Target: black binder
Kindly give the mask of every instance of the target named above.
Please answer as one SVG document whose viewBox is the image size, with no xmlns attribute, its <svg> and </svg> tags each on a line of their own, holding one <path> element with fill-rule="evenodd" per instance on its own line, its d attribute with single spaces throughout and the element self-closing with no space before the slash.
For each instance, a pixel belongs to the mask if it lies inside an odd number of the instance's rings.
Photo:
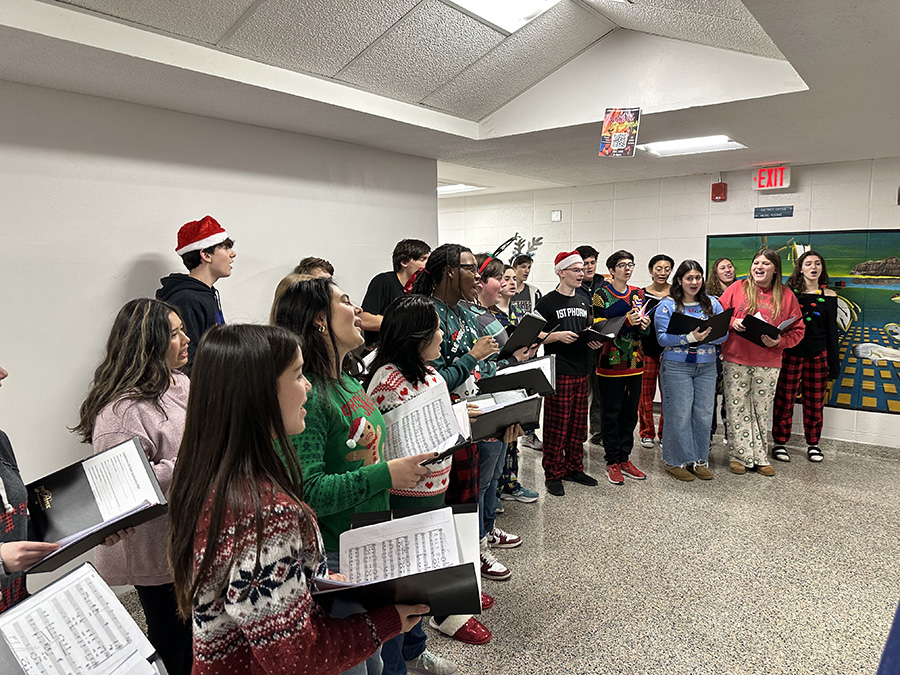
<svg viewBox="0 0 900 675">
<path fill-rule="evenodd" d="M 27 485 L 29 511 L 34 532 L 40 541 L 54 542 L 100 524 L 104 522 L 83 466 L 85 460 L 59 470 Z M 32 573 L 52 571 L 101 543 L 111 534 L 119 530 L 141 524 L 166 513 L 167 503 L 138 438 L 134 438 L 104 452 L 121 449 L 123 445 L 131 444 L 149 477 L 157 501 L 113 520 L 98 531 L 88 533 L 49 555 L 25 571 Z M 91 458 L 100 456 L 105 453 L 99 453 Z"/>
<path fill-rule="evenodd" d="M 555 362 L 555 355 L 549 355 L 533 359 L 511 367 L 517 369 L 513 372 L 506 372 L 510 369 L 499 370 L 496 375 L 478 380 L 478 388 L 481 393 L 491 393 L 521 389 L 544 396 L 555 394 L 556 375 Z M 551 378 L 548 382 L 546 374 L 539 366 L 543 361 L 550 361 Z M 531 363 L 537 367 L 526 370 L 518 370 L 518 366 L 523 366 Z"/>
<path fill-rule="evenodd" d="M 782 334 L 783 330 L 776 326 L 751 315 L 747 315 L 741 319 L 746 331 L 740 331 L 735 330 L 734 334 L 750 341 L 762 347 L 765 347 L 762 342 L 762 335 L 766 335 L 773 339 L 777 338 Z M 791 322 L 787 327 L 796 322 Z"/>
<path fill-rule="evenodd" d="M 504 358 L 510 356 L 519 349 L 531 346 L 539 341 L 539 335 L 546 325 L 546 321 L 541 315 L 536 312 L 531 312 L 523 317 L 499 353 L 497 358 Z"/>
<path fill-rule="evenodd" d="M 332 585 L 328 580 L 316 579 L 319 589 L 313 592 L 319 602 L 324 604 L 336 598 L 363 605 L 368 611 L 389 604 L 429 604 L 431 615 L 480 614 L 482 610 L 480 593 L 472 562 L 458 565 L 353 587 L 327 588 Z M 394 517 L 399 518 L 447 507 L 435 506 L 413 509 L 402 509 L 354 514 L 351 518 L 351 528 L 360 527 L 385 522 Z M 454 514 L 477 513 L 477 503 L 451 506 Z"/>
<path fill-rule="evenodd" d="M 707 328 L 712 327 L 710 335 L 702 341 L 695 343 L 697 345 L 707 344 L 724 336 L 729 330 L 733 309 L 730 308 L 705 320 L 678 312 L 672 312 L 666 333 L 677 335 L 686 335 L 699 328 L 701 332 Z"/>
<path fill-rule="evenodd" d="M 627 318 L 626 315 L 621 315 L 602 321 L 596 322 L 591 326 L 583 330 L 579 334 L 578 341 L 585 343 L 593 341 L 607 341 L 612 340 L 616 337 L 623 327 Z"/>
<path fill-rule="evenodd" d="M 502 438 L 507 428 L 515 424 L 520 424 L 525 431 L 533 430 L 538 427 L 543 398 L 537 397 L 522 400 L 502 408 L 490 411 L 472 419 L 471 424 L 471 437 L 474 442 L 488 438 Z"/>
</svg>

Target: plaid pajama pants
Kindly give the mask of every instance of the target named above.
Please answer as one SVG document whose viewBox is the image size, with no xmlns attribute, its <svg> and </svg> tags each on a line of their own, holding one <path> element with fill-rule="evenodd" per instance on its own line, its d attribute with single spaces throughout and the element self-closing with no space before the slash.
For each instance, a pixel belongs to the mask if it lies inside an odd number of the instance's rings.
<svg viewBox="0 0 900 675">
<path fill-rule="evenodd" d="M 795 400 L 799 390 L 802 398 L 804 432 L 807 444 L 811 446 L 819 443 L 823 422 L 823 410 L 826 392 L 828 371 L 827 351 L 813 357 L 799 357 L 784 353 L 774 401 L 772 434 L 775 444 L 785 445 L 790 439 Z"/>
<path fill-rule="evenodd" d="M 639 434 L 641 438 L 648 438 L 652 439 L 656 437 L 663 439 L 663 415 L 661 410 L 659 418 L 658 435 L 655 430 L 653 404 L 659 378 L 660 366 L 660 358 L 645 354 L 641 386 L 641 392 L 639 406 Z"/>
<path fill-rule="evenodd" d="M 546 480 L 562 479 L 567 474 L 583 471 L 583 445 L 587 429 L 588 405 L 588 376 L 578 376 L 556 375 L 556 394 L 545 398 L 543 430 L 543 451 L 542 464 Z"/>
</svg>

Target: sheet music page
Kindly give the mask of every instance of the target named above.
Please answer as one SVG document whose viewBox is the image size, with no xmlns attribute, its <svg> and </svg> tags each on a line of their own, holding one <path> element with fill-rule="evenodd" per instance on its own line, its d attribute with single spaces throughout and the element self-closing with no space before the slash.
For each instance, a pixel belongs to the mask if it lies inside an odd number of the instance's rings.
<svg viewBox="0 0 900 675">
<path fill-rule="evenodd" d="M 506 407 L 527 399 L 540 397 L 537 393 L 529 397 L 524 389 L 497 392 L 471 399 L 468 402 L 477 406 L 482 413 L 486 413 Z"/>
<path fill-rule="evenodd" d="M 415 455 L 442 447 L 450 438 L 454 443 L 461 432 L 452 409 L 446 381 L 440 380 L 438 385 L 429 387 L 419 395 L 383 415 L 386 429 L 383 452 L 386 460 Z"/>
<path fill-rule="evenodd" d="M 92 566 L 86 563 L 71 573 L 0 615 L 0 632 L 24 671 L 29 675 L 110 675 L 156 673 L 147 659 L 155 650 L 111 590 Z"/>
<path fill-rule="evenodd" d="M 352 583 L 389 579 L 460 564 L 452 509 L 450 507 L 346 531 L 340 535 L 340 572 Z"/>
<path fill-rule="evenodd" d="M 466 401 L 460 401 L 452 405 L 452 410 L 460 430 L 460 434 L 467 439 L 471 437 L 471 422 L 468 415 L 468 406 Z"/>
<path fill-rule="evenodd" d="M 103 520 L 110 520 L 146 501 L 151 504 L 158 504 L 159 500 L 150 478 L 138 453 L 143 451 L 130 441 L 88 459 L 82 463 L 87 478 Z"/>
</svg>

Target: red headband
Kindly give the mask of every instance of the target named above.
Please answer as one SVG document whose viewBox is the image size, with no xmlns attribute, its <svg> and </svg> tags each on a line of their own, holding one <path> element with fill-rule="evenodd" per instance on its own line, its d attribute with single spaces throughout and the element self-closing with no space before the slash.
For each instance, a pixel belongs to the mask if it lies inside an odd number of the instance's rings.
<svg viewBox="0 0 900 675">
<path fill-rule="evenodd" d="M 482 264 L 478 270 L 478 274 L 481 275 L 488 264 L 493 260 L 495 259 L 490 256 L 488 256 Z"/>
</svg>

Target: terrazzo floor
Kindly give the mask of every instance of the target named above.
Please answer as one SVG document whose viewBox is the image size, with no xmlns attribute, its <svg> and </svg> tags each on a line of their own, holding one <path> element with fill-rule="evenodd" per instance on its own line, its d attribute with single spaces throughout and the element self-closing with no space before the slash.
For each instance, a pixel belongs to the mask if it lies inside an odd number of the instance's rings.
<svg viewBox="0 0 900 675">
<path fill-rule="evenodd" d="M 522 547 L 494 552 L 514 573 L 508 582 L 485 581 L 484 587 L 497 601 L 481 618 L 495 635 L 488 645 L 470 647 L 428 628 L 430 650 L 458 663 L 460 674 L 714 674 L 875 673 L 900 593 L 900 539 L 897 534 L 900 497 L 897 460 L 823 445 L 826 461 L 816 466 L 805 459 L 805 448 L 793 448 L 792 463 L 776 465 L 776 476 L 732 475 L 727 468 L 727 453 L 718 437 L 711 456 L 712 481 L 679 482 L 664 472 L 659 451 L 636 448 L 631 458 L 648 479 L 615 486 L 606 481 L 602 448 L 586 444 L 586 470 L 602 481 L 596 488 L 565 482 L 566 496 L 553 498 L 544 492 L 540 453 L 524 448 L 520 455 L 521 481 L 542 494 L 534 504 L 505 501 L 497 525 L 524 538 Z"/>
<path fill-rule="evenodd" d="M 459 643 L 428 627 L 429 649 L 458 663 L 460 675 L 774 674 L 874 674 L 900 594 L 900 492 L 898 459 L 865 452 L 852 444 L 823 443 L 826 460 L 818 466 L 807 462 L 803 448 L 793 448 L 791 464 L 778 464 L 772 479 L 754 473 L 738 476 L 727 472 L 727 453 L 718 437 L 710 458 L 715 480 L 680 483 L 663 471 L 659 450 L 636 447 L 631 459 L 649 478 L 615 487 L 605 480 L 602 447 L 586 445 L 586 470 L 602 481 L 596 488 L 565 482 L 566 496 L 559 498 L 545 494 L 540 453 L 524 448 L 520 455 L 520 480 L 541 493 L 538 503 L 505 502 L 496 524 L 523 537 L 525 543 L 517 549 L 495 551 L 514 573 L 509 581 L 483 583 L 497 603 L 481 617 L 495 637 L 482 647 Z M 143 618 L 134 592 L 121 597 L 140 622 Z"/>
</svg>

